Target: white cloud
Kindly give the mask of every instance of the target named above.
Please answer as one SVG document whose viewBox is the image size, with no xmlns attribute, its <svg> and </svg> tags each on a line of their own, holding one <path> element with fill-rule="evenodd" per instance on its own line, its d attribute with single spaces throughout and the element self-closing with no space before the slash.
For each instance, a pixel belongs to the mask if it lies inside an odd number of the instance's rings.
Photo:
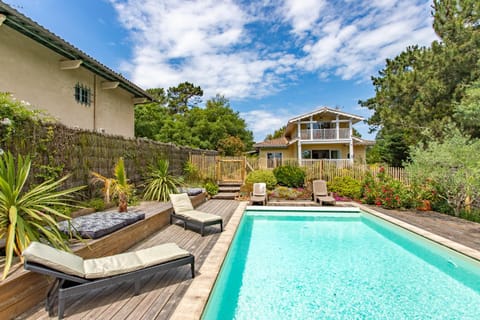
<svg viewBox="0 0 480 320">
<path fill-rule="evenodd" d="M 413 44 L 428 45 L 436 38 L 431 26 L 432 20 L 429 15 L 430 10 L 429 2 L 412 0 L 406 0 L 401 2 L 388 1 L 360 2 L 342 2 L 331 5 L 328 9 L 329 14 L 318 25 L 320 31 L 317 39 L 303 47 L 305 55 L 300 64 L 310 71 L 316 71 L 320 74 L 325 75 L 325 69 L 344 79 L 361 78 L 368 79 L 387 58 L 393 58 L 408 46 Z"/>
<path fill-rule="evenodd" d="M 247 122 L 248 128 L 254 132 L 254 140 L 257 142 L 263 141 L 268 134 L 273 134 L 275 130 L 279 129 L 286 124 L 288 120 L 295 116 L 290 113 L 292 112 L 282 109 L 278 109 L 274 110 L 253 110 L 246 112 L 241 113 L 240 116 Z"/>
<path fill-rule="evenodd" d="M 321 0 L 265 0 L 253 3 L 247 2 L 204 0 L 110 0 L 117 12 L 120 21 L 126 29 L 130 31 L 133 48 L 133 60 L 122 64 L 122 71 L 128 73 L 133 81 L 146 88 L 174 86 L 183 81 L 189 81 L 201 86 L 207 98 L 219 93 L 233 99 L 269 96 L 308 73 L 316 73 L 320 79 L 328 80 L 329 76 L 335 75 L 345 79 L 369 79 L 383 64 L 386 58 L 392 58 L 408 46 L 414 44 L 427 45 L 436 37 L 431 27 L 430 2 L 425 0 L 411 0 L 397 1 L 391 0 L 357 1 L 347 0 L 332 2 Z"/>
<path fill-rule="evenodd" d="M 320 17 L 321 11 L 325 4 L 325 0 L 285 0 L 281 11 L 284 16 L 286 20 L 290 22 L 292 26 L 292 32 L 300 36 L 307 32 L 311 31 L 314 28 L 315 24 Z"/>
</svg>

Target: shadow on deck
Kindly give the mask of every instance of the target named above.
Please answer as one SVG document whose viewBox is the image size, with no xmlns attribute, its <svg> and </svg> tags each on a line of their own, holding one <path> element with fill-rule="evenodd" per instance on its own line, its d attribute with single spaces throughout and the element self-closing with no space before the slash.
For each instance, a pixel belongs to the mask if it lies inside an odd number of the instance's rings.
<svg viewBox="0 0 480 320">
<path fill-rule="evenodd" d="M 189 266 L 185 266 L 159 273 L 153 277 L 144 279 L 139 296 L 134 296 L 133 283 L 124 283 L 119 285 L 93 290 L 87 294 L 67 299 L 64 317 L 68 319 L 168 319 L 171 315 L 192 281 Z M 184 230 L 182 224 L 168 225 L 128 250 L 141 249 L 168 242 L 175 242 L 181 247 L 191 252 L 195 257 L 195 266 L 197 273 L 220 235 L 218 225 L 205 228 L 205 237 L 199 235 L 199 230 L 190 229 Z M 199 210 L 220 215 L 224 218 L 224 224 L 228 225 L 230 218 L 240 203 L 232 200 L 212 200 L 200 205 Z M 49 319 L 48 313 L 44 309 L 43 303 L 19 317 L 19 319 Z"/>
</svg>

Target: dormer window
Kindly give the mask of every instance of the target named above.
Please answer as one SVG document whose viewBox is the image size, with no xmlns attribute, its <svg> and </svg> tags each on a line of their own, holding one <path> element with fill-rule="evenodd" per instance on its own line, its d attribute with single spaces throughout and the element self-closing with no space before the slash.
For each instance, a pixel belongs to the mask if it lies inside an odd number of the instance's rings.
<svg viewBox="0 0 480 320">
<path fill-rule="evenodd" d="M 75 86 L 74 90 L 74 94 L 75 100 L 79 103 L 83 105 L 90 106 L 91 102 L 91 90 L 88 86 L 78 83 Z"/>
</svg>

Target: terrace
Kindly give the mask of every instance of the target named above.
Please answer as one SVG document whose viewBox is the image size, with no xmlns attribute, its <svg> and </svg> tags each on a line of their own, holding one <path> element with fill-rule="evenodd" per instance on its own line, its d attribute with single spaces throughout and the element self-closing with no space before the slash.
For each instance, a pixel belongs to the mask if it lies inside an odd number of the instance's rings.
<svg viewBox="0 0 480 320">
<path fill-rule="evenodd" d="M 121 285 L 93 291 L 88 294 L 67 301 L 64 318 L 71 319 L 98 318 L 107 319 L 138 319 L 169 318 L 181 297 L 192 280 L 189 275 L 189 268 L 185 267 L 160 273 L 151 279 L 145 279 L 142 283 L 141 293 L 137 296 L 133 296 L 133 283 L 125 283 Z M 195 256 L 197 273 L 211 249 L 221 235 L 215 227 L 207 228 L 204 238 L 195 230 L 185 229 L 179 225 L 168 225 L 168 217 L 172 206 L 167 203 L 144 202 L 140 207 L 146 214 L 146 219 L 89 243 L 93 251 L 78 244 L 74 251 L 83 256 L 100 256 L 125 251 L 141 249 L 168 242 L 175 242 L 181 247 L 191 252 Z M 203 203 L 198 208 L 204 211 L 221 215 L 225 221 L 227 230 L 230 218 L 241 202 L 230 200 L 216 200 Z M 23 302 L 19 301 L 24 292 L 12 296 L 9 288 L 2 292 L 2 302 L 0 306 L 0 318 L 9 318 L 14 311 L 23 308 L 18 303 L 25 305 L 31 299 L 36 298 L 31 296 L 23 298 Z M 48 314 L 45 310 L 43 296 L 40 292 L 44 292 L 45 287 L 33 290 L 32 294 L 38 296 L 37 300 L 42 301 L 22 315 L 19 319 L 49 319 Z M 12 279 L 19 277 L 27 277 L 24 281 L 13 283 L 13 287 L 17 287 L 20 291 L 32 291 L 35 286 L 28 276 L 36 276 L 37 274 L 18 269 Z M 166 225 L 158 231 L 151 231 L 156 225 Z M 40 282 L 48 278 L 40 276 Z M 144 240 L 137 243 L 135 238 Z M 194 203 L 200 201 L 195 198 Z M 24 282 L 30 282 L 29 286 Z M 147 232 L 149 236 L 144 237 Z"/>
<path fill-rule="evenodd" d="M 184 230 L 180 225 L 169 225 L 164 227 L 128 249 L 133 250 L 150 247 L 162 243 L 173 241 L 194 254 L 196 259 L 196 279 L 190 279 L 188 267 L 165 271 L 152 278 L 144 280 L 142 289 L 138 296 L 133 296 L 133 283 L 127 283 L 93 291 L 68 302 L 64 318 L 71 319 L 100 318 L 105 319 L 198 319 L 200 316 L 218 271 L 212 264 L 220 267 L 246 202 L 241 202 L 229 200 L 212 200 L 202 204 L 199 208 L 204 211 L 222 215 L 227 226 L 223 233 L 219 233 L 213 228 L 208 230 L 205 237 L 201 237 L 199 233 L 193 230 Z M 374 210 L 395 219 L 400 224 L 404 223 L 427 231 L 422 231 L 454 247 L 467 250 L 469 254 L 480 256 L 480 224 L 433 212 L 426 213 L 379 209 L 378 207 L 362 206 L 367 210 Z M 22 315 L 19 319 L 48 319 L 48 313 L 43 309 L 43 302 Z M 223 247 L 223 254 L 218 255 L 218 246 Z M 164 203 L 163 208 L 169 205 Z M 230 219 L 235 216 L 234 220 Z"/>
</svg>

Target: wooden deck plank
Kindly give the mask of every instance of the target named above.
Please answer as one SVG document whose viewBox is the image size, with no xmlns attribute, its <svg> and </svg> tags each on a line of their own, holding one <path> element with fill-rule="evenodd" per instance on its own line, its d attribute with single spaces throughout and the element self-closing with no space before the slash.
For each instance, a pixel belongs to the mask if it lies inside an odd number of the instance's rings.
<svg viewBox="0 0 480 320">
<path fill-rule="evenodd" d="M 191 281 L 190 270 L 188 266 L 165 271 L 147 279 L 143 279 L 140 295 L 134 296 L 133 283 L 126 283 L 95 290 L 87 294 L 70 299 L 67 303 L 65 313 L 66 319 L 140 319 L 168 319 L 175 309 L 178 302 L 186 291 Z M 184 231 L 182 223 L 176 223 L 165 227 L 129 249 L 134 250 L 145 248 L 167 242 L 175 242 L 181 247 L 191 252 L 195 257 L 195 265 L 197 272 L 205 260 L 209 252 L 219 237 L 219 225 L 206 227 L 204 238 L 199 234 L 199 230 L 188 228 Z M 228 224 L 230 217 L 238 206 L 238 202 L 230 200 L 210 200 L 201 205 L 198 209 L 207 212 L 221 215 L 224 220 L 224 225 Z M 43 305 L 39 306 L 20 319 L 49 319 L 47 312 L 43 310 Z M 147 204 L 144 209 L 147 213 L 156 212 L 160 209 L 164 209 L 165 204 L 153 204 L 154 208 L 150 210 Z"/>
</svg>

